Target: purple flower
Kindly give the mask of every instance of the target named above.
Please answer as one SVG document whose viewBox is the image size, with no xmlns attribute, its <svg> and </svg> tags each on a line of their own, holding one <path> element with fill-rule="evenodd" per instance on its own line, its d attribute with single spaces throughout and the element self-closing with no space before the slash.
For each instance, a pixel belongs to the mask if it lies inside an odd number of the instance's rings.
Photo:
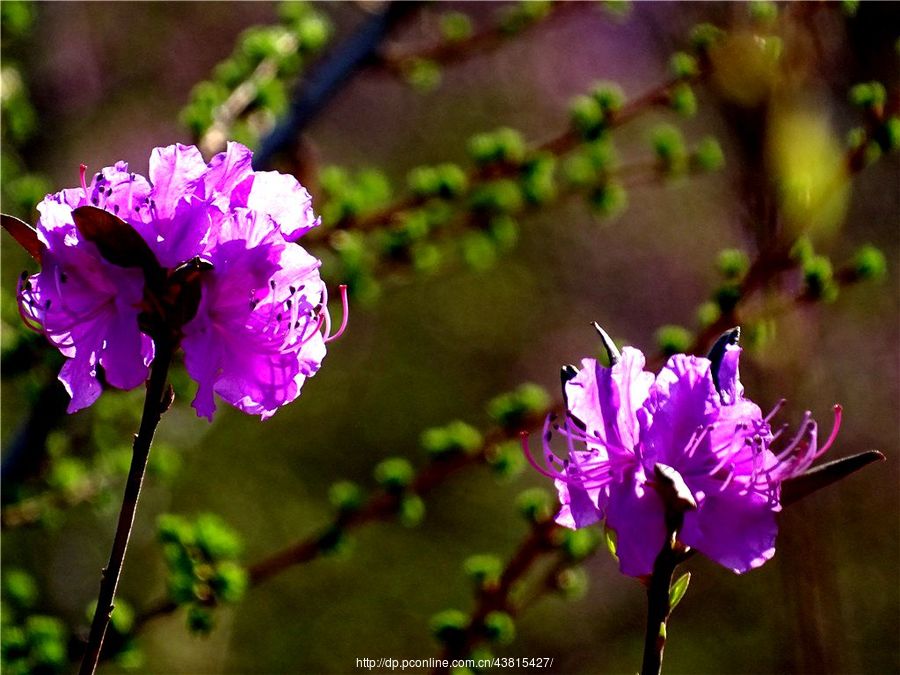
<svg viewBox="0 0 900 675">
<path fill-rule="evenodd" d="M 221 225 L 208 251 L 213 271 L 204 277 L 200 305 L 194 318 L 184 326 L 183 348 L 188 372 L 200 385 L 193 404 L 199 415 L 211 418 L 214 410 L 213 391 L 241 410 L 266 418 L 297 397 L 305 379 L 317 371 L 324 356 L 326 339 L 319 331 L 325 319 L 326 290 L 318 274 L 319 261 L 298 246 L 286 242 L 274 220 L 249 209 L 235 208 Z"/>
<path fill-rule="evenodd" d="M 42 247 L 40 273 L 22 281 L 19 292 L 20 310 L 27 324 L 43 333 L 69 359 L 59 375 L 71 396 L 70 413 L 89 405 L 100 395 L 99 365 L 110 385 L 129 390 L 145 381 L 154 352 L 153 340 L 161 330 L 184 347 L 186 369 L 199 385 L 194 405 L 200 415 L 211 419 L 215 406 L 213 392 L 245 412 L 269 417 L 281 406 L 297 398 L 305 379 L 319 370 L 327 342 L 339 336 L 346 325 L 346 293 L 343 286 L 344 320 L 336 334 L 326 338 L 331 329 L 326 288 L 318 273 L 319 261 L 293 242 L 321 222 L 313 214 L 310 195 L 292 176 L 251 170 L 251 150 L 234 142 L 206 164 L 197 148 L 178 144 L 152 150 L 148 180 L 129 171 L 124 161 L 103 169 L 87 185 L 82 168 L 82 186 L 48 196 L 39 206 L 38 238 Z M 141 267 L 115 264 L 77 228 L 73 210 L 90 205 L 111 213 L 140 234 L 165 281 L 150 283 Z M 179 300 L 178 269 L 188 263 L 199 269 L 199 302 L 187 317 L 171 309 Z"/>
<path fill-rule="evenodd" d="M 806 470 L 831 445 L 840 423 L 840 407 L 836 407 L 835 427 L 823 448 L 816 448 L 817 426 L 807 413 L 795 438 L 781 444 L 783 428 L 773 433 L 769 423 L 782 404 L 764 418 L 758 406 L 744 396 L 738 373 L 739 347 L 728 344 L 715 372 L 710 359 L 679 354 L 672 357 L 656 377 L 643 370 L 645 359 L 638 350 L 626 347 L 621 354 L 611 353 L 613 366 L 606 368 L 593 359 L 583 359 L 581 370 L 569 378 L 564 387 L 567 406 L 564 422 L 557 424 L 549 417 L 545 425 L 543 447 L 548 466 L 535 468 L 555 480 L 562 506 L 556 522 L 574 529 L 602 520 L 616 535 L 621 572 L 634 576 L 649 575 L 667 537 L 667 506 L 658 472 L 675 472 L 683 481 L 697 507 L 685 511 L 677 539 L 738 574 L 759 566 L 774 555 L 781 482 Z M 567 460 L 558 458 L 549 445 L 553 429 L 563 436 L 569 448 Z"/>
<path fill-rule="evenodd" d="M 74 412 L 92 404 L 102 392 L 97 369 L 102 365 L 108 384 L 123 389 L 135 388 L 146 379 L 154 351 L 151 339 L 140 331 L 138 321 L 143 295 L 144 280 L 141 270 L 121 268 L 105 260 L 95 245 L 82 237 L 75 226 L 72 216 L 73 208 L 107 200 L 109 177 L 120 174 L 124 165 L 106 169 L 93 181 L 90 188 L 63 191 L 48 197 L 37 206 L 41 216 L 37 226 L 37 236 L 44 248 L 41 258 L 43 271 L 20 282 L 18 296 L 20 311 L 27 325 L 43 333 L 67 358 L 59 377 L 71 398 L 67 412 Z M 125 191 L 119 186 L 116 194 Z"/>
</svg>

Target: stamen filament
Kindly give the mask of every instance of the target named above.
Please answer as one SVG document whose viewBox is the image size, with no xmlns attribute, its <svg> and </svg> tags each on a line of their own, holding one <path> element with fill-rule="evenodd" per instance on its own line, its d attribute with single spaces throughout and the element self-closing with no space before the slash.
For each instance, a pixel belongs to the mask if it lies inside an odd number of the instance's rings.
<svg viewBox="0 0 900 675">
<path fill-rule="evenodd" d="M 348 298 L 347 285 L 341 283 L 339 290 L 341 295 L 342 309 L 342 321 L 336 333 L 324 338 L 324 342 L 327 343 L 339 338 L 344 332 L 348 324 L 349 312 L 349 303 Z"/>
</svg>

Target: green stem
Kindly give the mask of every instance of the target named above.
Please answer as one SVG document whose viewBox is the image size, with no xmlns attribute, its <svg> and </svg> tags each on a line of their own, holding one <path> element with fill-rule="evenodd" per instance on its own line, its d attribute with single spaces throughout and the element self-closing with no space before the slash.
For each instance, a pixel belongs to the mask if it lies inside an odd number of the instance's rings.
<svg viewBox="0 0 900 675">
<path fill-rule="evenodd" d="M 663 653 L 666 639 L 666 625 L 671 610 L 670 603 L 670 588 L 675 569 L 680 560 L 672 546 L 674 538 L 670 536 L 655 561 L 647 592 L 648 600 L 648 613 L 641 675 L 657 675 L 661 673 Z"/>
<path fill-rule="evenodd" d="M 152 439 L 161 416 L 171 401 L 165 385 L 174 346 L 166 341 L 158 340 L 156 346 L 156 353 L 151 369 L 139 431 L 134 441 L 132 458 L 109 562 L 102 572 L 99 596 L 90 631 L 85 654 L 78 675 L 92 675 L 96 669 L 106 632 L 114 606 L 114 599 L 131 533 L 140 492 L 149 456 Z"/>
</svg>

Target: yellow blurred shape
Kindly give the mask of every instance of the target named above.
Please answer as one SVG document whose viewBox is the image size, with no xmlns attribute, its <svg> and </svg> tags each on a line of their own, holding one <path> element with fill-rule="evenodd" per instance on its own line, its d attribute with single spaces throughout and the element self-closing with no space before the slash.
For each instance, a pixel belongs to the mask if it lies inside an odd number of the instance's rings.
<svg viewBox="0 0 900 675">
<path fill-rule="evenodd" d="M 782 49 L 782 43 L 779 37 L 761 35 L 746 31 L 731 33 L 724 41 L 710 48 L 710 56 L 712 63 L 712 77 L 721 94 L 730 101 L 748 107 L 759 105 L 765 101 L 777 80 Z"/>
<path fill-rule="evenodd" d="M 777 190 L 781 211 L 788 234 L 792 239 L 804 233 L 815 239 L 822 239 L 834 234 L 846 215 L 850 191 L 850 184 L 843 147 L 825 119 L 811 110 L 802 108 L 784 108 L 775 104 L 772 108 L 767 151 L 769 164 Z"/>
</svg>

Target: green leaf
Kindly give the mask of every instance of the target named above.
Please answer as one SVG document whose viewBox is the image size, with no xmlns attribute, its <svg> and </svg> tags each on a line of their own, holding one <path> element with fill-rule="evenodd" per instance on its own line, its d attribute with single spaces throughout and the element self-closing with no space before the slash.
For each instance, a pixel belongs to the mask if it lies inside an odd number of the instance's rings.
<svg viewBox="0 0 900 675">
<path fill-rule="evenodd" d="M 671 612 L 679 603 L 685 594 L 689 585 L 691 577 L 691 572 L 685 572 L 671 585 L 669 593 L 669 611 Z"/>
</svg>

